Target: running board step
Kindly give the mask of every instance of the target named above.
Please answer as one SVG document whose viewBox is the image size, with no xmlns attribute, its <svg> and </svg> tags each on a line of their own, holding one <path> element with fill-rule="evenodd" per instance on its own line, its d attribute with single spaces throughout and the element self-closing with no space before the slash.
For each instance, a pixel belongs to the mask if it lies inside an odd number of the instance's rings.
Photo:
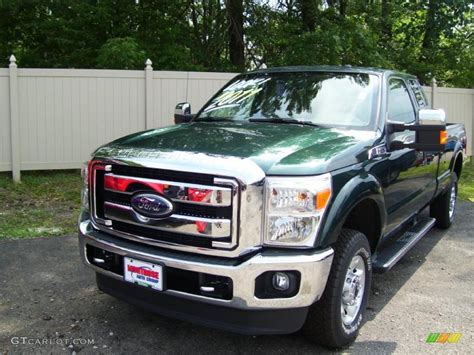
<svg viewBox="0 0 474 355">
<path fill-rule="evenodd" d="M 385 272 L 391 269 L 411 248 L 415 246 L 418 241 L 429 232 L 436 222 L 435 218 L 422 217 L 417 219 L 417 223 L 411 227 L 402 235 L 398 239 L 384 247 L 375 254 L 372 263 L 374 272 L 381 273 Z"/>
</svg>

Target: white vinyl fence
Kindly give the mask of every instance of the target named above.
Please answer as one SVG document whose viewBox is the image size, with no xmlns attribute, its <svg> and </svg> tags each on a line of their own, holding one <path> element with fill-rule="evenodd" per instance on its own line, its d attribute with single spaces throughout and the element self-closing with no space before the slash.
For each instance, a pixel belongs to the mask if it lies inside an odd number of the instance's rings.
<svg viewBox="0 0 474 355">
<path fill-rule="evenodd" d="M 463 123 L 465 127 L 468 140 L 467 143 L 467 155 L 472 157 L 472 148 L 474 133 L 474 89 L 451 88 L 437 87 L 436 83 L 434 80 L 431 87 L 424 87 L 424 91 L 430 99 L 433 108 L 441 108 L 446 111 L 447 121 L 449 123 Z"/>
<path fill-rule="evenodd" d="M 19 170 L 60 169 L 79 168 L 95 148 L 114 139 L 134 132 L 173 124 L 174 106 L 180 102 L 190 101 L 194 112 L 199 108 L 221 87 L 237 74 L 229 73 L 183 72 L 153 71 L 151 61 L 147 60 L 144 71 L 118 70 L 46 69 L 18 69 L 13 55 L 8 69 L 0 69 L 0 171 L 13 171 L 14 179 L 19 180 Z"/>
<path fill-rule="evenodd" d="M 58 169 L 79 168 L 95 148 L 114 139 L 136 131 L 173 124 L 174 107 L 179 102 L 189 101 L 195 113 L 220 87 L 236 75 L 235 73 L 220 73 L 153 71 L 151 61 L 147 60 L 144 71 L 118 70 L 47 69 L 29 69 L 17 68 L 16 61 L 12 55 L 8 69 L 0 69 L 0 171 L 12 171 L 15 181 L 20 179 L 20 170 Z M 435 88 L 434 107 L 447 109 L 448 121 L 465 123 L 469 136 L 469 150 L 472 145 L 473 130 L 474 89 L 463 89 Z M 425 88 L 430 97 L 432 88 Z"/>
</svg>

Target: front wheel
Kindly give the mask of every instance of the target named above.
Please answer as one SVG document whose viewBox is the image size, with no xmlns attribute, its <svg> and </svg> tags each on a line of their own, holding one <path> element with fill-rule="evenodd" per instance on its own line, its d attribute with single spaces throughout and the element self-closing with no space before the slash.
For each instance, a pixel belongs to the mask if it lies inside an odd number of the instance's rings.
<svg viewBox="0 0 474 355">
<path fill-rule="evenodd" d="M 370 246 L 365 235 L 355 230 L 343 229 L 334 247 L 335 255 L 325 290 L 320 300 L 311 306 L 308 315 L 303 331 L 310 340 L 327 347 L 334 348 L 346 347 L 355 341 L 361 326 L 371 284 L 372 274 Z"/>
</svg>

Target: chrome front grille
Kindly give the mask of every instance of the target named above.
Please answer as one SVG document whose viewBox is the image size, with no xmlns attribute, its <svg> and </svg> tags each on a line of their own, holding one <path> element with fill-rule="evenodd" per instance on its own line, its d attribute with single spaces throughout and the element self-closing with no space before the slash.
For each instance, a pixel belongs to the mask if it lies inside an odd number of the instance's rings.
<svg viewBox="0 0 474 355">
<path fill-rule="evenodd" d="M 186 234 L 199 237 L 203 236 L 214 239 L 230 238 L 231 234 L 231 219 L 208 218 L 204 217 L 188 215 L 174 214 L 169 217 L 161 219 L 154 219 L 142 216 L 133 210 L 133 208 L 127 205 L 106 201 L 104 203 L 104 215 L 106 219 L 142 226 L 159 231 L 165 231 Z"/>
<path fill-rule="evenodd" d="M 174 249 L 212 254 L 212 251 L 234 250 L 238 245 L 238 221 L 239 201 L 241 193 L 238 182 L 231 178 L 224 178 L 211 175 L 131 166 L 100 161 L 91 163 L 91 196 L 92 219 L 96 228 L 129 239 L 145 243 Z M 131 205 L 133 195 L 144 192 L 152 192 L 168 198 L 175 205 L 172 214 L 165 218 L 149 218 L 138 213 Z"/>
</svg>

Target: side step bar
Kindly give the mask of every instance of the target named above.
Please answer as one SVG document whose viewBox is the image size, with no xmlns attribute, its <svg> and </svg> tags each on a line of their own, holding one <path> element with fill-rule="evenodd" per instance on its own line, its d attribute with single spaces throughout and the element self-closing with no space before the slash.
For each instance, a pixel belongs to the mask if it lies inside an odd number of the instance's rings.
<svg viewBox="0 0 474 355">
<path fill-rule="evenodd" d="M 382 273 L 388 271 L 424 236 L 425 236 L 434 225 L 436 221 L 434 218 L 423 217 L 419 217 L 416 224 L 411 227 L 402 235 L 396 240 L 384 246 L 374 255 L 372 263 L 374 272 Z"/>
</svg>

